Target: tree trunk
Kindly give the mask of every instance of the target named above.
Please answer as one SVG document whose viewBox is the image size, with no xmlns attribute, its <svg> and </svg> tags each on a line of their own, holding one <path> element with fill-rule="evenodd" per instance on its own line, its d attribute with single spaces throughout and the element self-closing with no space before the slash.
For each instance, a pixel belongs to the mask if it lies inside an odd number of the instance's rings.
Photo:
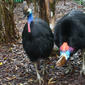
<svg viewBox="0 0 85 85">
<path fill-rule="evenodd" d="M 40 14 L 40 18 L 41 18 L 46 21 L 47 21 L 47 22 L 50 26 L 52 30 L 54 28 L 55 20 L 55 6 L 56 0 L 39 0 L 40 13 L 38 14 Z"/>
<path fill-rule="evenodd" d="M 10 43 L 16 40 L 17 37 L 16 34 L 14 20 L 13 7 L 13 0 L 9 0 L 9 2 L 6 2 L 3 0 L 1 1 L 0 2 L 0 43 Z"/>
<path fill-rule="evenodd" d="M 49 21 L 50 21 L 51 16 L 50 13 L 50 7 L 49 0 L 45 0 L 45 4 L 46 10 L 46 15 Z"/>
<path fill-rule="evenodd" d="M 50 18 L 50 27 L 52 30 L 53 32 L 54 30 L 55 22 L 56 18 L 55 17 L 55 8 L 56 0 L 49 0 L 50 10 L 51 15 Z"/>
<path fill-rule="evenodd" d="M 55 8 L 56 0 L 49 0 L 50 4 L 50 9 L 52 13 L 53 11 L 53 16 L 55 16 Z"/>
<path fill-rule="evenodd" d="M 39 5 L 38 7 L 39 1 L 37 0 L 33 0 L 34 6 L 34 17 L 37 17 L 39 12 Z"/>
<path fill-rule="evenodd" d="M 49 24 L 48 12 L 47 14 L 48 11 L 46 10 L 49 8 L 46 8 L 46 3 L 47 5 L 46 0 L 39 0 L 39 5 L 40 9 L 39 7 L 40 13 L 39 14 L 40 18 L 44 20 Z"/>
<path fill-rule="evenodd" d="M 37 11 L 37 6 L 36 8 L 37 4 L 36 6 L 36 0 L 34 0 L 34 9 L 35 15 Z"/>
</svg>

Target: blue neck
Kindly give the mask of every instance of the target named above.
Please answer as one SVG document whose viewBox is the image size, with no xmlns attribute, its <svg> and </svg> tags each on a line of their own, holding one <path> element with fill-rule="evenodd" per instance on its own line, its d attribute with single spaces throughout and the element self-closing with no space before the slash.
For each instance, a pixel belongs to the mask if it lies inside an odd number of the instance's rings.
<svg viewBox="0 0 85 85">
<path fill-rule="evenodd" d="M 29 24 L 33 21 L 33 17 L 32 13 L 30 14 L 29 15 L 27 19 L 27 20 Z"/>
</svg>

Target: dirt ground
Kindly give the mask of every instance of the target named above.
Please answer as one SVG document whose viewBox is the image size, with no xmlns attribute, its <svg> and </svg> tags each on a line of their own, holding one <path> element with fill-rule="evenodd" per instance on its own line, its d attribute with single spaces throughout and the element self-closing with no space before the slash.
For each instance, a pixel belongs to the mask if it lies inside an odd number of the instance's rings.
<svg viewBox="0 0 85 85">
<path fill-rule="evenodd" d="M 25 53 L 22 46 L 21 39 L 20 39 L 18 43 L 10 45 L 11 44 L 5 45 L 0 45 L 0 85 L 39 85 L 38 82 L 37 80 L 36 82 L 36 74 L 34 66 L 35 65 L 31 62 L 30 62 Z M 58 57 L 54 56 L 50 56 L 48 61 L 46 61 L 46 74 L 44 77 L 42 74 L 42 70 L 40 70 L 40 73 L 41 77 L 47 79 L 45 80 L 46 84 L 44 85 L 85 85 L 85 76 L 81 75 L 80 76 L 80 72 L 82 67 L 82 57 L 78 55 L 82 54 L 81 53 L 80 49 L 78 52 L 71 57 L 63 67 L 58 67 L 56 66 L 56 62 L 58 59 Z M 82 10 L 81 6 L 79 6 L 75 3 L 73 1 L 69 0 L 66 1 L 66 5 L 64 5 L 62 0 L 57 4 L 56 5 L 56 21 L 58 21 L 63 15 L 67 13 L 71 10 L 73 9 L 77 9 Z M 22 4 L 18 4 L 15 9 L 14 11 L 15 21 L 16 26 L 19 31 L 20 35 L 21 35 L 23 28 L 26 22 L 26 19 L 22 20 L 23 16 L 22 8 Z M 40 69 L 42 69 L 43 68 L 44 60 L 40 60 Z M 83 10 L 84 12 L 84 9 Z"/>
</svg>

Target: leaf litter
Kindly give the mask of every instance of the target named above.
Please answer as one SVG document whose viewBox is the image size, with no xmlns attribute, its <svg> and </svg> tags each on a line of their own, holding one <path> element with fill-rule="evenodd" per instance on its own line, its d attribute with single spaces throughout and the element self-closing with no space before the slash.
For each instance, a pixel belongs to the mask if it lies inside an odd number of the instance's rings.
<svg viewBox="0 0 85 85">
<path fill-rule="evenodd" d="M 19 42 L 15 44 L 9 45 L 11 44 L 5 45 L 0 45 L 0 85 L 38 85 L 38 81 L 34 81 L 36 80 L 36 73 L 33 63 L 28 59 L 26 54 L 25 53 L 23 49 L 22 44 L 21 37 L 19 41 Z M 77 54 L 81 53 L 80 51 L 78 52 L 69 59 L 71 60 L 67 61 L 67 63 L 62 67 L 56 67 L 56 62 L 58 59 L 58 57 L 54 56 L 49 57 L 49 60 L 45 62 L 47 63 L 46 66 L 46 76 L 42 75 L 42 69 L 41 71 L 40 69 L 40 74 L 42 78 L 46 77 L 46 84 L 44 85 L 85 85 L 85 76 L 80 77 L 80 72 L 82 65 L 82 57 L 78 57 L 80 56 Z M 57 21 L 65 14 L 69 12 L 70 10 L 74 9 L 78 9 L 82 10 L 82 7 L 78 8 L 78 5 L 72 1 L 71 0 L 67 0 L 66 3 L 66 5 L 63 5 L 63 1 L 62 0 L 57 4 L 56 5 L 56 17 Z M 17 5 L 14 11 L 14 16 L 16 17 L 14 17 L 16 25 L 16 26 L 19 31 L 20 37 L 22 32 L 24 26 L 26 22 L 26 19 L 22 20 L 21 20 L 23 17 L 22 9 L 20 8 L 22 8 L 22 4 L 17 4 Z M 43 67 L 43 65 L 44 63 L 42 59 L 40 62 L 40 66 L 41 70 Z"/>
</svg>

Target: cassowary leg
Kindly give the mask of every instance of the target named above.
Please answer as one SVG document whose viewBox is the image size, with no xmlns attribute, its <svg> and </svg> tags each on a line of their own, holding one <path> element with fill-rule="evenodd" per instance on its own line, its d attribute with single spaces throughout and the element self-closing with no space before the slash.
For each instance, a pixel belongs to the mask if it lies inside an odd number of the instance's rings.
<svg viewBox="0 0 85 85">
<path fill-rule="evenodd" d="M 43 70 L 42 68 L 43 72 L 44 81 L 44 85 L 48 85 L 47 72 L 46 66 L 48 61 L 46 60 L 48 59 L 45 59 L 43 65 Z"/>
<path fill-rule="evenodd" d="M 83 56 L 82 54 L 83 58 L 82 69 L 81 68 L 80 74 L 81 74 L 85 75 L 85 50 L 83 50 Z"/>
<path fill-rule="evenodd" d="M 44 60 L 43 65 L 43 67 L 42 71 L 44 72 L 42 72 L 44 76 L 46 73 L 46 61 L 48 60 Z"/>
<path fill-rule="evenodd" d="M 36 62 L 35 65 L 34 63 L 37 75 L 37 79 L 39 80 L 39 85 L 43 85 L 42 84 L 43 79 L 41 78 L 38 70 L 38 66 Z"/>
</svg>

